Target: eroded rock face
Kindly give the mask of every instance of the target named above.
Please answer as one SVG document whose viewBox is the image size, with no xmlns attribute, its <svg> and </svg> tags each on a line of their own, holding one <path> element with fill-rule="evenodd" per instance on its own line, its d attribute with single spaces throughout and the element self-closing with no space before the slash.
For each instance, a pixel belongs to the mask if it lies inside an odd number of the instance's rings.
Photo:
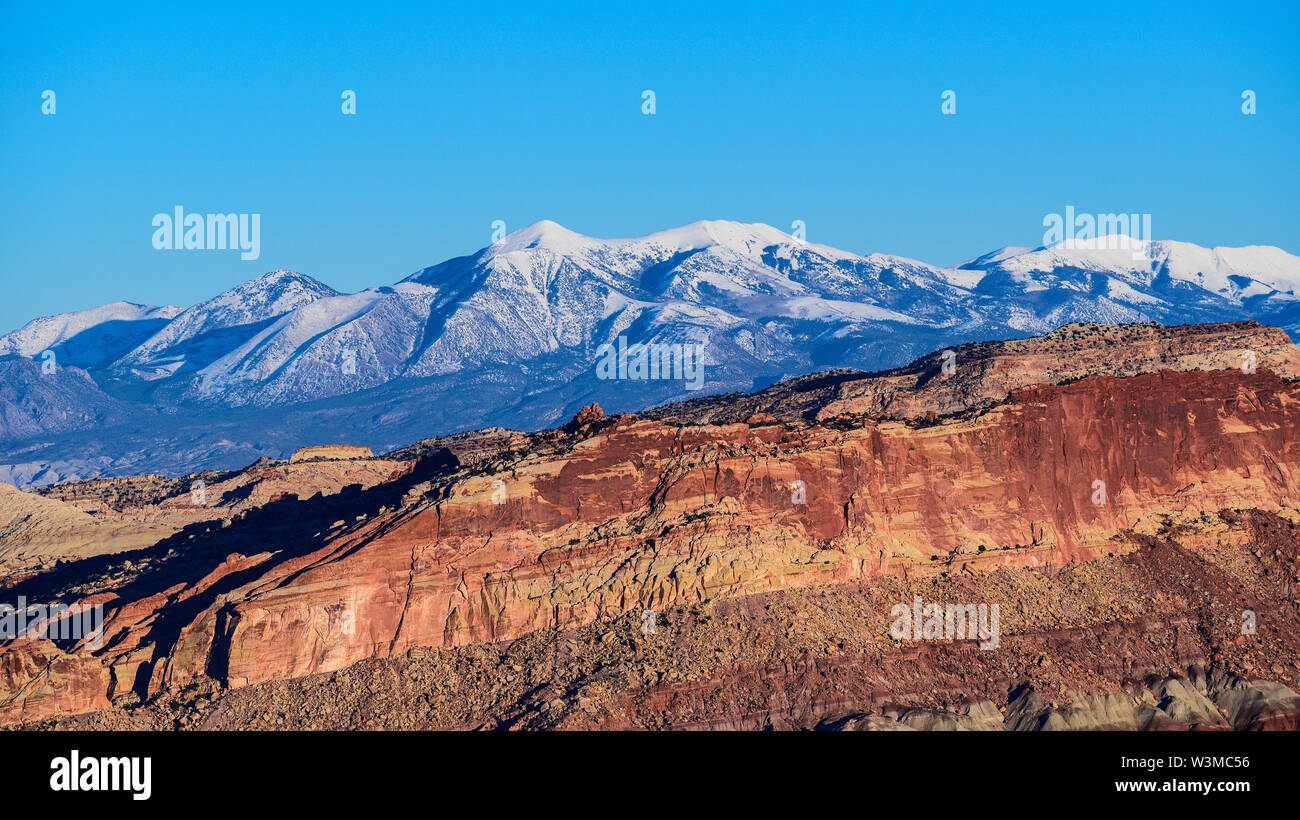
<svg viewBox="0 0 1300 820">
<path fill-rule="evenodd" d="M 1239 370 L 1247 373 L 1266 368 L 1288 379 L 1300 378 L 1300 351 L 1282 330 L 1250 321 L 1186 326 L 1068 324 L 1042 337 L 968 344 L 929 354 L 906 366 L 879 374 L 837 371 L 796 378 L 748 396 L 705 397 L 648 411 L 647 416 L 680 423 L 718 423 L 742 421 L 755 412 L 769 413 L 788 421 L 807 419 L 826 420 L 841 416 L 883 416 L 905 419 L 962 412 L 971 408 L 987 408 L 1003 401 L 1012 391 L 1040 384 L 1058 384 L 1093 375 L 1125 377 L 1164 370 L 1187 371 Z"/>
<path fill-rule="evenodd" d="M 322 460 L 343 460 L 369 458 L 373 456 L 371 447 L 340 444 L 320 445 L 300 448 L 293 453 L 289 459 L 291 463 L 317 459 Z"/>
<path fill-rule="evenodd" d="M 34 578 L 20 589 L 30 594 L 98 595 L 109 612 L 101 648 L 17 640 L 0 650 L 0 714 L 7 723 L 98 709 L 124 697 L 144 698 L 210 677 L 232 688 L 341 670 L 361 660 L 393 658 L 418 648 L 450 648 L 515 639 L 541 630 L 579 627 L 634 612 L 885 577 L 914 578 L 944 572 L 973 576 L 1000 568 L 1057 567 L 1135 548 L 1119 533 L 1153 531 L 1226 509 L 1291 510 L 1300 494 L 1300 388 L 1267 371 L 1222 370 L 1089 377 L 1069 384 L 1015 390 L 1005 404 L 940 424 L 872 420 L 843 424 L 676 427 L 627 415 L 595 420 L 579 434 L 541 433 L 511 462 L 499 454 L 468 467 L 446 452 L 403 463 L 387 480 L 341 494 L 263 503 L 220 527 L 176 535 L 165 546 L 182 554 L 126 581 L 96 588 L 94 578 L 70 578 L 62 587 Z"/>
<path fill-rule="evenodd" d="M 385 459 L 297 463 L 263 460 L 242 471 L 201 473 L 179 478 L 148 475 L 87 480 L 33 491 L 21 491 L 0 483 L 0 577 L 12 582 L 20 575 L 49 568 L 57 561 L 69 561 L 148 548 L 190 527 L 229 526 L 250 511 L 289 497 L 335 496 L 348 488 L 365 489 L 411 471 L 412 463 Z"/>
<path fill-rule="evenodd" d="M 70 547 L 96 540 L 100 527 L 92 516 L 72 505 L 30 493 L 23 492 L 7 484 L 0 483 L 0 562 L 7 562 L 16 553 L 30 554 L 34 559 L 44 555 L 50 560 L 65 556 Z M 147 546 L 157 540 L 158 534 L 147 531 L 135 532 L 130 543 L 135 546 Z"/>
<path fill-rule="evenodd" d="M 507 642 L 471 644 L 451 649 L 415 648 L 393 657 L 364 660 L 335 672 L 227 689 L 208 677 L 166 690 L 147 704 L 40 722 L 41 727 L 98 728 L 477 729 L 976 729 L 981 730 L 1294 728 L 1299 724 L 1300 614 L 1292 586 L 1300 552 L 1300 524 L 1263 512 L 1223 512 L 1168 527 L 1160 537 L 1121 534 L 1115 555 L 1053 568 L 1005 567 L 992 571 L 870 576 L 847 584 L 788 588 L 656 610 L 651 629 L 643 612 L 634 611 L 574 629 L 544 629 Z M 892 633 L 893 605 L 916 597 L 929 601 L 985 601 L 1001 608 L 999 647 L 985 652 L 974 640 L 897 640 Z M 1242 615 L 1248 610 L 1259 629 L 1243 635 Z"/>
<path fill-rule="evenodd" d="M 574 427 L 580 427 L 584 425 L 605 419 L 605 414 L 598 403 L 593 403 L 581 408 L 571 421 L 570 425 Z"/>
</svg>

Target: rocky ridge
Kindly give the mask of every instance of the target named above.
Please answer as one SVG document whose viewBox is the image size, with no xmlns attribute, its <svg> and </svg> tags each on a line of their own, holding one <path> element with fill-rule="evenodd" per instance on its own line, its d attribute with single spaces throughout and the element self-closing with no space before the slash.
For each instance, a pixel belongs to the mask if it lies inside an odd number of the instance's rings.
<svg viewBox="0 0 1300 820">
<path fill-rule="evenodd" d="M 1095 722 L 1127 725 L 1282 726 L 1292 720 L 1296 662 L 1296 499 L 1300 497 L 1300 386 L 1293 380 L 1294 350 L 1259 326 L 1205 330 L 1077 329 L 1020 349 L 1027 371 L 1050 379 L 1027 387 L 1012 379 L 1014 354 L 998 347 L 967 375 L 947 373 L 865 393 L 867 411 L 828 414 L 795 391 L 797 412 L 774 402 L 744 409 L 749 422 L 701 424 L 588 410 L 562 430 L 427 441 L 391 456 L 371 483 L 305 497 L 294 476 L 245 478 L 221 502 L 248 504 L 227 523 L 191 522 L 152 547 L 21 576 L 9 589 L 32 600 L 95 600 L 108 611 L 103 647 L 14 640 L 0 648 L 0 718 L 9 724 L 95 711 L 165 721 L 168 700 L 204 690 L 203 700 L 256 711 L 280 696 L 319 704 L 313 681 L 408 673 L 435 676 L 418 699 L 468 697 L 486 678 L 499 681 L 499 700 L 474 695 L 482 710 L 407 709 L 440 726 L 564 725 L 876 728 L 986 720 L 993 703 L 1008 728 Z M 452 670 L 492 654 L 586 641 L 613 642 L 610 662 L 642 672 L 568 701 L 567 688 L 542 705 L 508 696 L 510 673 L 494 668 L 458 678 Z M 945 601 L 1002 603 L 1005 650 L 889 639 L 887 612 L 919 591 Z M 782 605 L 782 617 L 722 630 L 709 642 L 693 631 L 677 637 L 677 655 L 645 657 L 658 632 L 628 639 L 623 629 L 645 612 L 710 622 L 719 612 L 752 613 L 771 602 Z M 875 394 L 967 395 L 957 408 L 940 403 L 921 418 L 874 416 Z M 1122 374 L 1077 376 L 1080 367 L 1153 348 L 1166 358 Z M 1258 372 L 1244 373 L 1233 357 L 1245 337 L 1258 349 Z M 1241 642 L 1233 636 L 1246 609 L 1268 626 Z M 682 659 L 713 641 L 717 650 L 698 667 Z M 947 394 L 930 384 L 946 375 L 965 383 Z M 179 707 L 190 724 L 223 725 L 197 712 Z M 310 462 L 290 467 L 321 469 L 347 462 Z M 826 689 L 820 701 L 792 693 Z"/>
<path fill-rule="evenodd" d="M 705 397 L 650 410 L 642 415 L 666 421 L 695 424 L 741 422 L 758 413 L 785 421 L 823 420 L 840 416 L 886 416 L 899 419 L 963 412 L 1004 402 L 1013 390 L 1040 384 L 1061 384 L 1091 375 L 1125 377 L 1160 371 L 1268 369 L 1287 379 L 1300 378 L 1300 350 L 1282 330 L 1248 321 L 1186 326 L 1070 324 L 1035 338 L 967 344 L 929 354 L 901 368 L 879 373 L 829 371 L 786 381 L 756 393 Z"/>
<path fill-rule="evenodd" d="M 960 344 L 1044 333 L 1069 323 L 1156 321 L 1166 325 L 1257 319 L 1294 334 L 1300 330 L 1300 258 L 1272 247 L 1204 248 L 1177 242 L 1137 240 L 1060 243 L 1040 249 L 1006 248 L 952 269 L 882 254 L 859 255 L 806 241 L 766 225 L 707 220 L 633 239 L 596 239 L 544 221 L 513 232 L 487 247 L 356 293 L 341 293 L 299 272 L 274 270 L 183 310 L 116 303 L 97 309 L 35 320 L 0 338 L 0 480 L 18 486 L 39 486 L 98 476 L 237 468 L 259 457 L 284 458 L 300 447 L 339 440 L 384 451 L 429 436 L 495 426 L 540 430 L 563 423 L 593 401 L 612 411 L 630 411 L 718 392 L 754 390 L 794 375 L 830 369 L 879 370 Z M 705 366 L 686 378 L 607 379 L 605 350 L 625 345 L 687 346 Z"/>
</svg>

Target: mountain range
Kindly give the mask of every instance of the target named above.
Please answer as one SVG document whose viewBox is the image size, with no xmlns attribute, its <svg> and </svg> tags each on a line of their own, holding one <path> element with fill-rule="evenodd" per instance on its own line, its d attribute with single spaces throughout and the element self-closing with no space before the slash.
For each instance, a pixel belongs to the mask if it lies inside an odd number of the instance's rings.
<svg viewBox="0 0 1300 820">
<path fill-rule="evenodd" d="M 347 441 L 385 451 L 424 437 L 495 425 L 535 431 L 563 420 L 593 401 L 613 411 L 634 411 L 703 394 L 761 389 L 788 377 L 837 368 L 873 371 L 903 365 L 929 351 L 967 342 L 1032 336 L 1075 321 L 1178 324 L 1252 319 L 1300 333 L 1300 258 L 1274 247 L 1204 248 L 1183 242 L 1103 239 L 1041 248 L 1003 248 L 951 268 L 883 254 L 859 255 L 804 241 L 766 225 L 707 220 L 633 239 L 596 240 L 543 220 L 470 255 L 451 259 L 394 282 L 347 295 L 293 270 L 272 271 L 187 309 L 118 303 L 36 320 L 0 338 L 0 481 L 29 486 L 86 477 L 234 468 L 324 441 Z M 596 366 L 603 345 L 614 345 L 693 345 L 704 351 L 704 384 L 697 393 L 685 379 L 601 379 Z"/>
<path fill-rule="evenodd" d="M 0 484 L 0 585 L 68 628 L 48 629 L 1 613 L 0 646 L 0 727 L 121 730 L 374 729 L 1243 730 L 1300 729 L 1300 614 L 1294 588 L 1300 564 L 1300 351 L 1280 330 L 1245 321 L 1172 327 L 1073 323 L 1036 338 L 973 343 L 884 374 L 825 373 L 792 379 L 755 394 L 703 397 L 640 414 L 609 414 L 590 404 L 560 427 L 532 433 L 488 429 L 424 440 L 379 457 L 359 448 L 313 447 L 235 470 L 172 478 L 149 475 L 92 479 L 22 492 Z M 1257 372 L 1239 367 L 1242 349 L 1257 351 Z"/>
</svg>

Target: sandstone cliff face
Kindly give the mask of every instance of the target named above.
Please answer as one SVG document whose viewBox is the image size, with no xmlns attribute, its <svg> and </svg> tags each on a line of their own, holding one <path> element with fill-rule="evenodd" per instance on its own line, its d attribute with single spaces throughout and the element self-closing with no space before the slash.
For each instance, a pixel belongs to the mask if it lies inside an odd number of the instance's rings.
<svg viewBox="0 0 1300 820">
<path fill-rule="evenodd" d="M 1125 377 L 1160 371 L 1270 370 L 1288 379 L 1300 378 L 1300 351 L 1281 330 L 1249 321 L 1166 328 L 1158 325 L 1108 325 L 1079 323 L 1066 325 L 1042 337 L 969 344 L 929 354 L 907 366 L 880 374 L 837 371 L 794 379 L 749 396 L 706 397 L 649 411 L 646 416 L 679 423 L 718 423 L 742 421 L 757 411 L 788 421 L 807 419 L 825 420 L 839 416 L 883 416 L 904 419 L 961 412 L 973 408 L 986 408 L 1005 400 L 1011 391 L 1041 384 L 1058 384 L 1093 375 Z"/>
<path fill-rule="evenodd" d="M 1300 497 L 1300 387 L 1264 370 L 1249 375 L 1235 369 L 1211 372 L 1167 370 L 1128 377 L 1094 376 L 1067 384 L 1013 390 L 1005 403 L 936 424 L 867 419 L 806 425 L 768 423 L 681 427 L 631 416 L 591 418 L 569 431 L 533 435 L 526 451 L 508 451 L 466 466 L 446 450 L 427 454 L 378 483 L 338 498 L 268 501 L 222 528 L 183 530 L 160 545 L 155 565 L 123 583 L 104 585 L 85 575 L 27 581 L 21 592 L 101 599 L 109 611 L 102 648 L 17 640 L 0 649 L 0 716 L 6 723 L 105 708 L 118 698 L 144 698 L 211 679 L 234 688 L 340 670 L 365 659 L 396 658 L 416 649 L 465 647 L 516 639 L 548 629 L 572 629 L 634 613 L 884 578 L 916 579 L 941 574 L 976 577 L 1001 568 L 1057 568 L 1136 550 L 1135 539 L 1229 508 L 1291 511 Z"/>
<path fill-rule="evenodd" d="M 542 629 L 512 641 L 444 649 L 416 648 L 392 657 L 364 660 L 336 672 L 226 689 L 207 677 L 165 691 L 145 704 L 44 721 L 28 726 L 109 729 L 550 729 L 979 729 L 983 730 L 1300 728 L 1300 601 L 1295 600 L 1294 574 L 1300 552 L 1300 517 L 1226 512 L 1167 529 L 1160 537 L 1124 535 L 1116 555 L 1054 568 L 1000 568 L 992 572 L 872 576 L 850 584 L 785 589 L 656 610 L 652 629 L 639 611 L 573 629 Z M 987 601 L 1002 606 L 1001 639 L 997 651 L 981 651 L 974 641 L 899 641 L 891 636 L 891 605 L 914 597 L 937 601 Z M 1242 634 L 1242 613 L 1248 610 L 1259 624 L 1256 634 Z"/>
<path fill-rule="evenodd" d="M 332 445 L 322 445 L 299 448 L 290 457 L 290 464 L 314 459 L 327 460 L 343 460 L 371 458 L 373 454 L 370 447 L 339 444 Z"/>
<path fill-rule="evenodd" d="M 1300 377 L 1300 351 L 1281 330 L 1243 322 L 1167 329 L 1154 325 L 1111 325 L 1069 324 L 1039 339 L 972 345 L 969 350 L 953 350 L 950 356 L 932 354 L 893 379 L 865 380 L 846 385 L 816 414 L 819 419 L 840 415 L 881 414 L 907 419 L 928 413 L 947 414 L 1000 401 L 1016 389 L 1039 384 L 1059 384 L 1091 375 L 1128 376 L 1159 371 L 1236 370 L 1251 374 L 1262 368 L 1292 379 Z"/>
<path fill-rule="evenodd" d="M 147 548 L 173 536 L 190 526 L 203 533 L 205 523 L 217 527 L 229 526 L 251 510 L 259 509 L 274 500 L 290 497 L 335 496 L 350 487 L 360 490 L 388 481 L 411 470 L 411 463 L 385 459 L 291 463 L 280 462 L 258 463 L 243 471 L 200 473 L 178 479 L 151 475 L 99 479 L 60 485 L 37 492 L 20 491 L 0 483 L 0 576 L 12 581 L 21 574 L 50 568 L 54 563 Z"/>
</svg>

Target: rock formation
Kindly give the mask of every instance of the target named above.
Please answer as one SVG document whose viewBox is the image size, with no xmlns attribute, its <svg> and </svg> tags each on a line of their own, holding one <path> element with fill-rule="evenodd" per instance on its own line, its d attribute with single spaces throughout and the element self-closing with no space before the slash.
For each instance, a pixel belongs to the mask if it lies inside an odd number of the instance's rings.
<svg viewBox="0 0 1300 820">
<path fill-rule="evenodd" d="M 370 447 L 339 444 L 329 445 L 311 446 L 300 448 L 293 453 L 290 458 L 290 463 L 296 463 L 309 460 L 345 460 L 365 458 L 371 458 L 373 454 Z"/>
<path fill-rule="evenodd" d="M 1300 378 L 1300 351 L 1281 330 L 1249 322 L 1165 327 L 1153 324 L 1115 325 L 1080 323 L 1065 325 L 1041 337 L 960 345 L 948 350 L 934 352 L 902 368 L 878 374 L 835 371 L 796 378 L 748 396 L 705 397 L 649 411 L 643 415 L 662 420 L 697 424 L 742 421 L 757 411 L 788 420 L 822 420 L 839 416 L 885 416 L 902 419 L 953 413 L 1003 402 L 1013 390 L 1040 384 L 1060 384 L 1095 374 L 1126 377 L 1163 370 L 1270 370 L 1288 379 Z"/>
<path fill-rule="evenodd" d="M 1300 642 L 1297 555 L 1300 545 L 1300 389 L 1297 350 L 1271 329 L 1242 324 L 1199 328 L 1070 326 L 1044 338 L 956 350 L 957 370 L 945 373 L 941 356 L 879 377 L 812 376 L 742 399 L 705 399 L 635 417 L 585 410 L 562 430 L 430 440 L 370 462 L 300 462 L 248 470 L 215 485 L 226 515 L 168 519 L 176 529 L 146 550 L 82 560 L 10 581 L 10 593 L 31 600 L 95 601 L 107 611 L 102 643 L 17 640 L 0 647 L 0 721 L 49 721 L 97 711 L 105 722 L 127 710 L 180 725 L 259 719 L 282 696 L 329 714 L 349 695 L 328 696 L 311 681 L 427 676 L 426 688 L 375 684 L 428 726 L 991 728 L 1218 726 L 1239 728 L 1296 726 Z M 928 600 L 1001 605 L 1002 644 L 986 652 L 975 641 L 915 642 L 891 637 L 890 609 L 919 595 Z M 156 499 L 151 508 L 166 519 L 180 499 Z M 1244 373 L 1239 353 L 1248 344 L 1258 368 Z M 177 694 L 203 692 L 208 712 Z M 1246 610 L 1262 626 L 1241 632 Z"/>
</svg>

